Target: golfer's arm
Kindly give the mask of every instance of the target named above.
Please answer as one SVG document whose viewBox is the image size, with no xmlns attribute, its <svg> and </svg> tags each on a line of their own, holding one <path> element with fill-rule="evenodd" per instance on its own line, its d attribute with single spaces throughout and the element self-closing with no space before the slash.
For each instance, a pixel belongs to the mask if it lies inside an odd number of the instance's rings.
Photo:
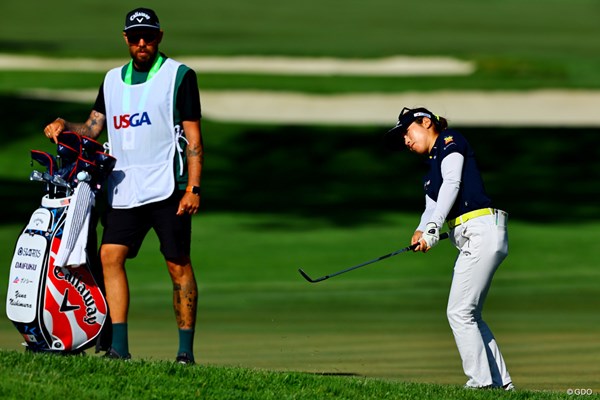
<svg viewBox="0 0 600 400">
<path fill-rule="evenodd" d="M 418 226 L 415 230 L 416 231 L 424 232 L 426 225 L 430 220 L 436 207 L 436 202 L 430 197 L 427 194 L 425 197 L 426 206 L 424 211 L 421 216 L 420 222 Z"/>
<path fill-rule="evenodd" d="M 464 156 L 459 153 L 453 153 L 443 158 L 441 165 L 441 172 L 443 181 L 439 191 L 435 209 L 431 216 L 430 222 L 434 222 L 438 227 L 442 227 L 452 207 L 456 201 L 460 189 L 462 172 L 464 163 Z"/>
<path fill-rule="evenodd" d="M 106 120 L 105 115 L 97 111 L 92 110 L 88 119 L 85 123 L 75 123 L 64 120 L 64 130 L 75 132 L 81 135 L 96 139 L 100 134 L 104 128 Z"/>
<path fill-rule="evenodd" d="M 200 120 L 196 121 L 183 121 L 182 123 L 186 138 L 188 140 L 187 151 L 188 185 L 191 186 L 200 186 L 201 177 L 203 162 L 203 147 Z"/>
</svg>

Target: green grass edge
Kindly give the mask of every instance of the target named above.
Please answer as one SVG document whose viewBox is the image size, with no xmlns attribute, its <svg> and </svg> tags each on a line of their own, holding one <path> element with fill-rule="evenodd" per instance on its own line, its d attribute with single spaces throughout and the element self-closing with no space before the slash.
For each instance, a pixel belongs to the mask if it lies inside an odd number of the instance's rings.
<svg viewBox="0 0 600 400">
<path fill-rule="evenodd" d="M 355 376 L 332 376 L 299 372 L 279 371 L 269 371 L 245 368 L 203 365 L 186 366 L 167 361 L 155 361 L 139 360 L 124 362 L 90 355 L 84 356 L 64 356 L 56 354 L 36 354 L 24 352 L 0 350 L 0 399 L 59 398 L 63 397 L 94 399 L 129 399 L 133 398 L 156 399 L 187 399 L 191 398 L 214 399 L 423 399 L 565 399 L 575 397 L 566 393 L 547 391 L 518 390 L 513 392 L 505 392 L 497 390 L 468 390 L 459 386 L 404 382 Z M 584 398 L 600 398 L 595 393 Z"/>
</svg>

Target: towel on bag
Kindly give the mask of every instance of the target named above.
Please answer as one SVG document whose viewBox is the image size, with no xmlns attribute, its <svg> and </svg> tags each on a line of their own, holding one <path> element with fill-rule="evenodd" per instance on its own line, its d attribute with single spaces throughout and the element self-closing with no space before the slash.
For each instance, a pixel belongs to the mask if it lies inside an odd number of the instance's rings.
<svg viewBox="0 0 600 400">
<path fill-rule="evenodd" d="M 95 197 L 88 183 L 86 182 L 80 182 L 75 189 L 70 203 L 67 210 L 67 216 L 65 222 L 63 236 L 55 260 L 55 266 L 63 267 L 68 265 L 73 266 L 78 266 L 87 262 L 87 255 L 86 250 L 91 210 L 94 204 Z"/>
</svg>

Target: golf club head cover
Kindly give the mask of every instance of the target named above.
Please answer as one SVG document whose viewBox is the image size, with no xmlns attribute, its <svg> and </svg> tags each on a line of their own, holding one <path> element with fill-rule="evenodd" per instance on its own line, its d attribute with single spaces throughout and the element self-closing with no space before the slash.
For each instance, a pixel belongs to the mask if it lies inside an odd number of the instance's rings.
<svg viewBox="0 0 600 400">
<path fill-rule="evenodd" d="M 100 170 L 98 166 L 95 161 L 89 160 L 79 156 L 77 163 L 77 179 L 80 180 L 79 175 L 80 171 L 84 171 L 89 174 L 89 178 L 84 180 L 87 181 L 94 192 L 98 191 L 101 187 L 102 180 Z"/>
<path fill-rule="evenodd" d="M 93 139 L 85 136 L 81 136 L 82 149 L 82 156 L 89 160 L 93 160 L 97 152 L 104 152 L 104 146 L 100 143 Z"/>
<path fill-rule="evenodd" d="M 64 179 L 66 181 L 73 186 L 74 186 L 77 172 L 77 159 L 76 159 L 70 163 L 64 163 L 62 167 L 58 170 L 58 175 Z"/>
<path fill-rule="evenodd" d="M 59 156 L 62 161 L 64 166 L 74 163 L 80 155 L 79 151 L 66 144 L 59 142 L 57 145 L 57 156 Z"/>
<path fill-rule="evenodd" d="M 84 171 L 88 172 L 92 177 L 96 176 L 98 171 L 97 167 L 94 161 L 88 160 L 80 156 L 77 160 L 77 172 Z"/>
<path fill-rule="evenodd" d="M 55 175 L 53 174 L 56 173 L 56 160 L 54 156 L 46 152 L 41 151 L 37 150 L 31 150 L 30 152 L 32 160 L 37 162 L 46 168 L 46 172 L 51 175 Z"/>
<path fill-rule="evenodd" d="M 81 136 L 75 132 L 69 131 L 64 131 L 59 134 L 58 138 L 58 142 L 68 146 L 77 151 L 78 155 L 80 155 L 82 151 L 82 145 Z"/>
<path fill-rule="evenodd" d="M 97 151 L 94 158 L 97 167 L 99 172 L 98 183 L 102 184 L 104 181 L 110 174 L 114 168 L 116 163 L 116 158 L 108 154 L 101 151 Z"/>
</svg>

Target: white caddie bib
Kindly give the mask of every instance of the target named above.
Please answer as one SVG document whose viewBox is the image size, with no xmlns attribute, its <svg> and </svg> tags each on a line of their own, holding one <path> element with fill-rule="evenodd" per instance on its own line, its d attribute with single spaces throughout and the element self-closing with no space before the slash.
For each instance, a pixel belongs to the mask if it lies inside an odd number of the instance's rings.
<svg viewBox="0 0 600 400">
<path fill-rule="evenodd" d="M 104 83 L 104 92 L 106 108 L 106 120 L 111 155 L 116 158 L 116 165 L 107 182 L 109 204 L 114 208 L 130 208 L 166 199 L 172 194 L 175 186 L 173 167 L 176 144 L 176 135 L 173 116 L 174 89 L 177 71 L 181 64 L 169 58 L 163 64 L 155 75 L 143 84 L 130 85 L 123 82 L 121 75 L 121 67 L 110 70 L 106 75 Z"/>
</svg>

